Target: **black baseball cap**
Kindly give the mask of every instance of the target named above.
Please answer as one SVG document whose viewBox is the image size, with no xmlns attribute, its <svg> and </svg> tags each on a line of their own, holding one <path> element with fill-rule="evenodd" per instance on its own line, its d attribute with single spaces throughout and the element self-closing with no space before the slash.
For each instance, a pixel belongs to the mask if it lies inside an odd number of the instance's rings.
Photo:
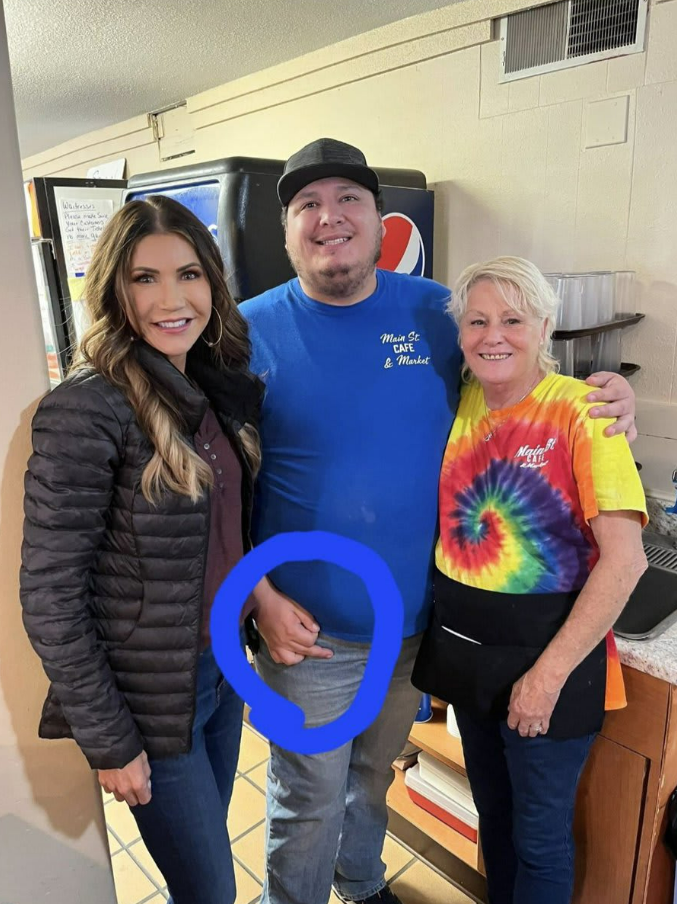
<svg viewBox="0 0 677 904">
<path fill-rule="evenodd" d="M 283 174 L 277 183 L 277 193 L 281 203 L 285 208 L 297 193 L 308 184 L 320 179 L 332 177 L 345 177 L 367 188 L 376 195 L 379 190 L 379 180 L 375 172 L 367 166 L 366 159 L 361 150 L 346 143 L 330 138 L 321 138 L 310 143 L 291 156 L 285 163 Z"/>
</svg>

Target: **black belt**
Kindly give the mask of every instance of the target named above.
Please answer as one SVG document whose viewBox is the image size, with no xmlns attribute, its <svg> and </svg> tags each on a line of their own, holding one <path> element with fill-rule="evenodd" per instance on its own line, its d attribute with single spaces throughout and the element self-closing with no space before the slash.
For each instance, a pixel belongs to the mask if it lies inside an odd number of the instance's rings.
<svg viewBox="0 0 677 904">
<path fill-rule="evenodd" d="M 435 581 L 435 603 L 432 620 L 425 633 L 412 676 L 415 686 L 479 717 L 506 718 L 512 686 L 536 661 L 567 618 L 579 592 L 543 594 L 509 594 L 485 591 L 458 583 L 436 570 Z M 556 738 L 578 737 L 600 730 L 603 721 L 606 686 L 606 638 L 604 638 L 570 675 L 561 692 L 551 718 L 548 736 Z"/>
</svg>

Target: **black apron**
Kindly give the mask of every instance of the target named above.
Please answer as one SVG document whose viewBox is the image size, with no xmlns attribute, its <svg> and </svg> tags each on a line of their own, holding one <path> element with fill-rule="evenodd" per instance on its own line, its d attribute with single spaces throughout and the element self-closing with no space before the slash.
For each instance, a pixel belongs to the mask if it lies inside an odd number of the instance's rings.
<svg viewBox="0 0 677 904">
<path fill-rule="evenodd" d="M 512 686 L 533 665 L 567 618 L 579 593 L 510 594 L 486 591 L 457 583 L 436 569 L 435 580 L 435 602 L 432 620 L 424 635 L 412 675 L 412 682 L 420 690 L 438 697 L 476 717 L 506 720 Z M 563 687 L 551 718 L 547 736 L 560 739 L 580 737 L 600 730 L 603 722 L 606 688 L 607 648 L 605 637 L 570 675 Z"/>
</svg>

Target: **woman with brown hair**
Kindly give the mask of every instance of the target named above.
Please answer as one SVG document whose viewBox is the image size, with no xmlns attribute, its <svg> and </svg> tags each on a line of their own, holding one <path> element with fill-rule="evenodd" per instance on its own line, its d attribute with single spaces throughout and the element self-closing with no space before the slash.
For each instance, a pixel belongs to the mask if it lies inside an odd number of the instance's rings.
<svg viewBox="0 0 677 904">
<path fill-rule="evenodd" d="M 183 206 L 162 196 L 125 205 L 109 222 L 96 247 L 87 278 L 86 299 L 91 325 L 82 339 L 69 377 L 41 401 L 33 423 L 33 451 L 26 476 L 25 523 L 21 593 L 26 630 L 51 682 L 40 725 L 42 738 L 74 737 L 105 789 L 129 804 L 147 846 L 166 879 L 174 904 L 233 904 L 236 886 L 225 821 L 236 769 L 242 721 L 242 702 L 226 683 L 212 654 L 209 633 L 210 606 L 223 578 L 248 549 L 253 477 L 260 459 L 256 423 L 263 385 L 248 371 L 250 350 L 246 324 L 227 291 L 220 254 L 208 230 Z"/>
</svg>

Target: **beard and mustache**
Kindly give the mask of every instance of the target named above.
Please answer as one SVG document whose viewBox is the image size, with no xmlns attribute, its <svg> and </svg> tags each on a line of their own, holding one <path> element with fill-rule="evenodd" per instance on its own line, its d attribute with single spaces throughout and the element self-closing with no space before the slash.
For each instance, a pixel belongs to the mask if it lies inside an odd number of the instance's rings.
<svg viewBox="0 0 677 904">
<path fill-rule="evenodd" d="M 371 252 L 361 261 L 351 264 L 334 265 L 328 264 L 320 269 L 307 269 L 304 264 L 303 258 L 292 249 L 287 246 L 287 254 L 291 264 L 297 274 L 307 287 L 321 296 L 339 300 L 351 297 L 356 294 L 372 275 L 377 262 L 380 258 L 383 238 L 381 222 L 379 222 L 374 234 Z"/>
</svg>

